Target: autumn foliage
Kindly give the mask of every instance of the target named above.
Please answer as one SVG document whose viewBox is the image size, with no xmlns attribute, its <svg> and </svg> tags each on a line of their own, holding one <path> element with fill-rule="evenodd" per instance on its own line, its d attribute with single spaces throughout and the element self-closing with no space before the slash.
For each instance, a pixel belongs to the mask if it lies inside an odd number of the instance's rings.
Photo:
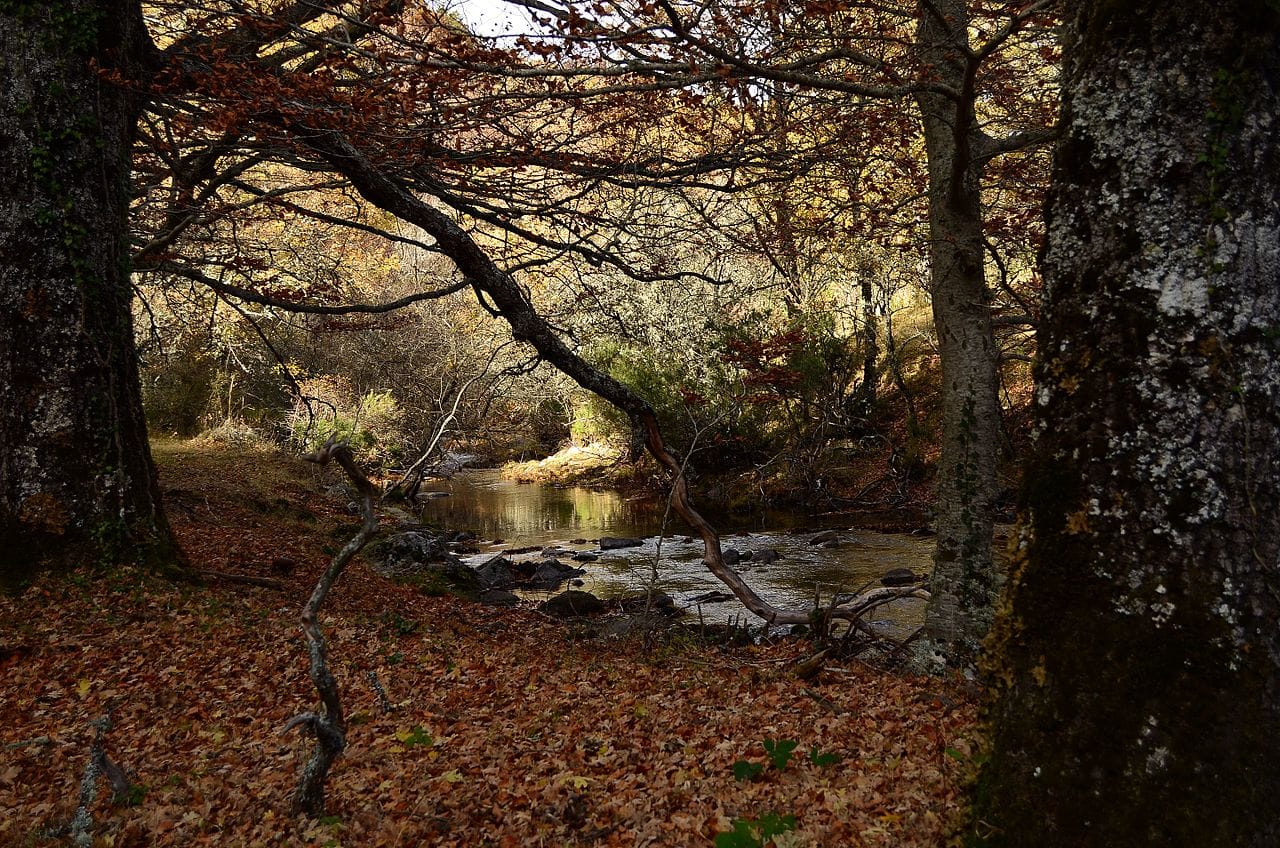
<svg viewBox="0 0 1280 848">
<path fill-rule="evenodd" d="M 791 667 L 810 652 L 801 641 L 738 650 L 601 638 L 526 610 L 499 611 L 450 598 L 428 597 L 379 577 L 358 561 L 338 585 L 322 618 L 349 718 L 348 747 L 329 780 L 329 818 L 290 818 L 287 805 L 310 741 L 280 732 L 289 717 L 314 705 L 297 615 L 317 573 L 351 530 L 351 519 L 322 490 L 336 480 L 277 455 L 163 446 L 157 451 L 180 537 L 199 568 L 277 576 L 285 591 L 225 584 L 178 586 L 126 568 L 40 580 L 20 594 L 0 598 L 0 810 L 0 844 L 56 845 L 75 809 L 95 717 L 110 716 L 105 751 L 129 773 L 133 790 L 113 804 L 105 785 L 93 810 L 98 845 L 698 845 L 770 813 L 796 817 L 787 845 L 935 845 L 957 807 L 973 719 L 971 699 L 943 682 L 902 678 L 858 663 L 831 667 L 818 680 L 798 684 Z M 771 761 L 781 740 L 796 741 L 798 753 L 780 769 Z M 769 764 L 755 780 L 734 778 L 738 762 Z"/>
</svg>

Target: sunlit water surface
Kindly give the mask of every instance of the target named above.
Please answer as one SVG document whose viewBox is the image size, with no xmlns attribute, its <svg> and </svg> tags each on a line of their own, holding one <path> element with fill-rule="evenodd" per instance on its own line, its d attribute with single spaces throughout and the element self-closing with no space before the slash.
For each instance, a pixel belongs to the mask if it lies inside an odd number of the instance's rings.
<svg viewBox="0 0 1280 848">
<path fill-rule="evenodd" d="M 754 620 L 738 602 L 697 603 L 698 596 L 725 588 L 703 565 L 701 540 L 686 541 L 689 530 L 675 514 L 664 523 L 664 501 L 627 498 L 615 492 L 535 484 L 521 484 L 506 480 L 495 470 L 469 470 L 430 488 L 449 495 L 425 502 L 422 520 L 451 529 L 471 532 L 482 540 L 482 553 L 467 560 L 474 566 L 502 551 L 533 546 L 557 546 L 568 550 L 598 552 L 600 560 L 575 564 L 587 570 L 582 588 L 605 598 L 642 592 L 656 572 L 657 584 L 689 612 L 708 621 Z M 773 511 L 750 518 L 711 517 L 723 536 L 723 547 L 746 551 L 777 550 L 782 558 L 772 563 L 742 562 L 735 567 L 761 596 L 777 606 L 811 608 L 816 593 L 829 600 L 833 593 L 856 591 L 894 568 L 908 568 L 918 573 L 928 572 L 933 543 L 929 538 L 854 530 L 841 531 L 842 544 L 834 549 L 811 544 L 811 538 L 826 526 L 803 514 Z M 922 621 L 923 603 L 901 600 L 880 614 L 904 627 Z M 596 543 L 601 536 L 642 538 L 642 546 L 601 552 Z"/>
</svg>

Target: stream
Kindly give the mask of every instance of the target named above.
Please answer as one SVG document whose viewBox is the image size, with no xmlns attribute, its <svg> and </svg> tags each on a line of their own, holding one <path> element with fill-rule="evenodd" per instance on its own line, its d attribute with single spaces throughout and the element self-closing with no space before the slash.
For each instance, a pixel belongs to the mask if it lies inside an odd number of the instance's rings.
<svg viewBox="0 0 1280 848">
<path fill-rule="evenodd" d="M 690 614 L 710 622 L 742 621 L 760 623 L 735 600 L 712 602 L 697 599 L 726 589 L 702 563 L 702 542 L 688 539 L 688 529 L 674 513 L 663 527 L 664 500 L 626 498 L 617 492 L 514 482 L 502 478 L 497 470 L 465 470 L 452 479 L 439 481 L 423 490 L 438 492 L 423 504 L 422 520 L 445 528 L 472 532 L 481 542 L 481 553 L 465 560 L 474 567 L 502 551 L 538 546 L 599 553 L 598 561 L 573 563 L 566 555 L 561 560 L 586 569 L 581 589 L 605 598 L 636 594 L 645 590 L 656 566 L 657 585 Z M 834 592 L 854 592 L 892 569 L 907 568 L 919 574 L 930 570 L 933 539 L 850 529 L 837 525 L 827 526 L 805 514 L 774 510 L 749 518 L 708 515 L 722 535 L 722 547 L 747 552 L 777 551 L 781 558 L 768 563 L 747 560 L 734 566 L 763 598 L 780 607 L 811 607 L 817 590 L 826 603 Z M 923 621 L 924 602 L 906 600 L 882 609 L 879 615 L 903 628 Z M 596 543 L 600 537 L 632 537 L 644 540 L 640 546 L 601 551 Z M 811 542 L 823 530 L 838 530 L 839 542 L 834 548 Z M 525 591 L 533 599 L 545 595 Z"/>
</svg>

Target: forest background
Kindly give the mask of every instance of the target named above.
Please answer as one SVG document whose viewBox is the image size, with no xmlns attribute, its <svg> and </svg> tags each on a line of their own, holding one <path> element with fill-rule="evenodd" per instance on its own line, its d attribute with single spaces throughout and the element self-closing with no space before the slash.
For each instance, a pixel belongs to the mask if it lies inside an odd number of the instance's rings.
<svg viewBox="0 0 1280 848">
<path fill-rule="evenodd" d="M 917 506 L 929 498 L 940 433 L 938 341 L 930 306 L 928 211 L 921 133 L 904 101 L 871 109 L 845 95 L 816 96 L 797 83 L 739 84 L 732 95 L 706 88 L 620 106 L 603 93 L 571 107 L 538 90 L 502 118 L 502 141 L 466 133 L 471 124 L 432 126 L 434 144 L 449 138 L 451 167 L 464 171 L 477 240 L 519 274 L 536 306 L 593 364 L 636 389 L 658 412 L 664 431 L 700 472 L 720 476 L 719 497 L 747 509 L 765 499 L 827 509 L 844 504 Z M 492 462 L 543 457 L 567 445 L 605 444 L 619 460 L 633 436 L 626 416 L 509 341 L 509 331 L 466 291 L 381 314 L 298 314 L 299 302 L 381 302 L 456 283 L 456 270 L 427 246 L 422 232 L 370 206 L 339 180 L 314 180 L 278 164 L 243 162 L 226 182 L 204 187 L 216 204 L 163 243 L 171 257 L 139 276 L 138 323 L 148 421 L 155 433 L 230 439 L 255 437 L 312 449 L 335 431 L 352 441 L 362 459 L 387 467 L 406 467 L 427 443 L 482 455 Z M 1011 461 L 1026 438 L 1038 281 L 1034 259 L 1044 233 L 1039 214 L 1047 177 L 1046 137 L 1002 160 L 983 185 L 990 295 L 997 328 L 1003 456 Z M 988 80 L 982 131 L 996 133 L 1052 125 L 1056 47 L 1042 29 L 1029 28 L 1013 57 Z M 536 45 L 514 16 L 488 13 L 487 32 L 503 44 Z M 455 114 L 492 91 L 474 80 L 453 95 Z M 448 14 L 420 25 L 432 31 L 463 39 L 462 21 Z M 170 194 L 140 198 L 134 217 L 156 221 Z M 176 269 L 173 254 L 198 248 L 199 268 Z M 639 180 L 625 172 L 644 160 L 661 163 Z M 576 158 L 599 173 L 567 173 L 563 162 Z M 1003 501 L 1008 512 L 1015 471 L 1008 467 Z M 173 192 L 156 162 L 156 189 Z M 268 296 L 263 303 L 237 299 L 246 292 Z"/>
<path fill-rule="evenodd" d="M 703 539 L 706 563 L 756 615 L 775 624 L 858 617 L 847 601 L 816 610 L 782 610 L 763 601 L 726 563 L 717 533 L 692 507 L 687 478 L 720 473 L 769 497 L 802 490 L 807 501 L 902 500 L 932 466 L 936 554 L 928 613 L 914 659 L 932 670 L 973 671 L 1002 580 L 990 543 L 1002 500 L 1000 461 L 1015 455 L 1031 330 L 1039 331 L 1033 443 L 1003 614 L 991 638 L 989 736 L 970 824 L 1015 843 L 1048 831 L 1151 839 L 1167 829 L 1227 845 L 1239 826 L 1263 845 L 1276 829 L 1256 801 L 1274 781 L 1275 649 L 1275 504 L 1274 229 L 1275 4 L 1239 3 L 1208 16 L 1197 4 L 1081 3 L 1064 10 L 1064 107 L 1046 232 L 1037 230 L 1060 62 L 1052 3 L 887 3 L 566 5 L 523 0 L 538 32 L 479 38 L 446 12 L 409 3 L 5 3 L 0 54 L 6 64 L 3 164 L 16 178 L 4 195 L 3 471 L 6 576 L 26 585 L 40 566 L 131 560 L 187 569 L 163 512 L 138 391 L 148 394 L 151 425 L 236 442 L 247 423 L 341 465 L 363 498 L 364 524 L 321 575 L 301 618 L 322 710 L 294 717 L 317 741 L 295 803 L 303 812 L 323 812 L 323 781 L 347 729 L 316 616 L 344 565 L 379 528 L 363 464 L 402 465 L 460 431 L 497 456 L 543 451 L 567 439 L 602 439 L 633 455 L 643 446 L 670 476 L 673 506 Z M 1231 821 L 1125 817 L 1145 807 L 1231 809 Z M 1186 691 L 1217 731 L 1180 713 L 1169 692 Z M 618 413 L 535 371 L 544 361 Z M 1032 258 L 1042 242 L 1049 282 L 1040 298 Z M 139 380 L 134 325 L 142 323 L 145 372 Z M 389 353 L 418 360 L 392 380 Z M 1098 795 L 1139 801 L 1093 810 Z M 105 764 L 99 735 L 87 775 Z M 484 338 L 500 316 L 512 335 Z M 1243 779 L 1204 781 L 1225 768 Z"/>
</svg>

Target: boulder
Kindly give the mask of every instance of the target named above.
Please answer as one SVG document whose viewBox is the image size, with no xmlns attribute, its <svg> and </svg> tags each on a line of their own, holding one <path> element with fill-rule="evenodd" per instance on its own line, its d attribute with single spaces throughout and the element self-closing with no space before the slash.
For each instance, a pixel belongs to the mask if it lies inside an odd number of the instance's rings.
<svg viewBox="0 0 1280 848">
<path fill-rule="evenodd" d="M 714 590 L 689 599 L 691 602 L 697 604 L 704 604 L 726 602 L 734 599 L 733 595 L 729 593 Z"/>
<path fill-rule="evenodd" d="M 649 598 L 647 592 L 617 599 L 616 603 L 621 611 L 631 614 L 643 614 L 649 605 Z M 677 615 L 680 611 L 674 600 L 664 592 L 659 590 L 653 593 L 651 611 L 657 614 L 665 616 Z"/>
<path fill-rule="evenodd" d="M 742 553 L 733 548 L 727 548 L 722 551 L 722 558 L 725 563 L 726 564 L 731 566 L 737 564 L 742 558 Z"/>
<path fill-rule="evenodd" d="M 573 554 L 572 559 L 581 562 L 591 562 L 599 560 L 599 556 L 593 552 L 581 551 Z"/>
<path fill-rule="evenodd" d="M 761 551 L 756 552 L 754 556 L 754 561 L 763 564 L 767 564 L 775 562 L 783 557 L 776 549 L 766 549 Z"/>
<path fill-rule="evenodd" d="M 560 618 L 564 618 L 589 615 L 601 612 L 605 609 L 605 604 L 601 599 L 590 593 L 577 590 L 569 590 L 547 600 L 539 606 L 540 610 L 549 615 Z"/>
<path fill-rule="evenodd" d="M 627 537 L 601 537 L 598 542 L 599 548 L 603 551 L 642 546 L 644 543 L 642 539 Z"/>
<path fill-rule="evenodd" d="M 428 531 L 416 530 L 392 535 L 376 545 L 372 552 L 374 559 L 380 561 L 379 570 L 388 575 L 402 574 L 416 571 L 429 562 L 453 559 L 443 535 Z"/>
<path fill-rule="evenodd" d="M 511 585 L 515 580 L 511 562 L 504 556 L 496 556 L 482 563 L 476 570 L 477 576 L 482 584 L 490 588 L 504 588 Z"/>
<path fill-rule="evenodd" d="M 921 577 L 909 569 L 905 568 L 895 568 L 881 576 L 880 581 L 883 586 L 889 587 L 904 586 L 911 585 L 920 581 Z"/>
<path fill-rule="evenodd" d="M 452 595 L 474 600 L 485 587 L 481 582 L 474 571 L 463 563 L 455 559 L 451 561 L 435 562 L 424 565 L 412 573 L 403 573 L 395 578 L 399 581 L 415 587 L 423 594 L 430 596 Z"/>
<path fill-rule="evenodd" d="M 840 536 L 839 531 L 832 530 L 817 534 L 810 539 L 810 545 L 824 545 L 834 541 L 838 543 Z"/>
<path fill-rule="evenodd" d="M 550 590 L 556 588 L 566 580 L 585 574 L 585 570 L 566 565 L 555 559 L 548 559 L 540 562 L 527 584 L 528 588 L 533 589 Z"/>
</svg>

